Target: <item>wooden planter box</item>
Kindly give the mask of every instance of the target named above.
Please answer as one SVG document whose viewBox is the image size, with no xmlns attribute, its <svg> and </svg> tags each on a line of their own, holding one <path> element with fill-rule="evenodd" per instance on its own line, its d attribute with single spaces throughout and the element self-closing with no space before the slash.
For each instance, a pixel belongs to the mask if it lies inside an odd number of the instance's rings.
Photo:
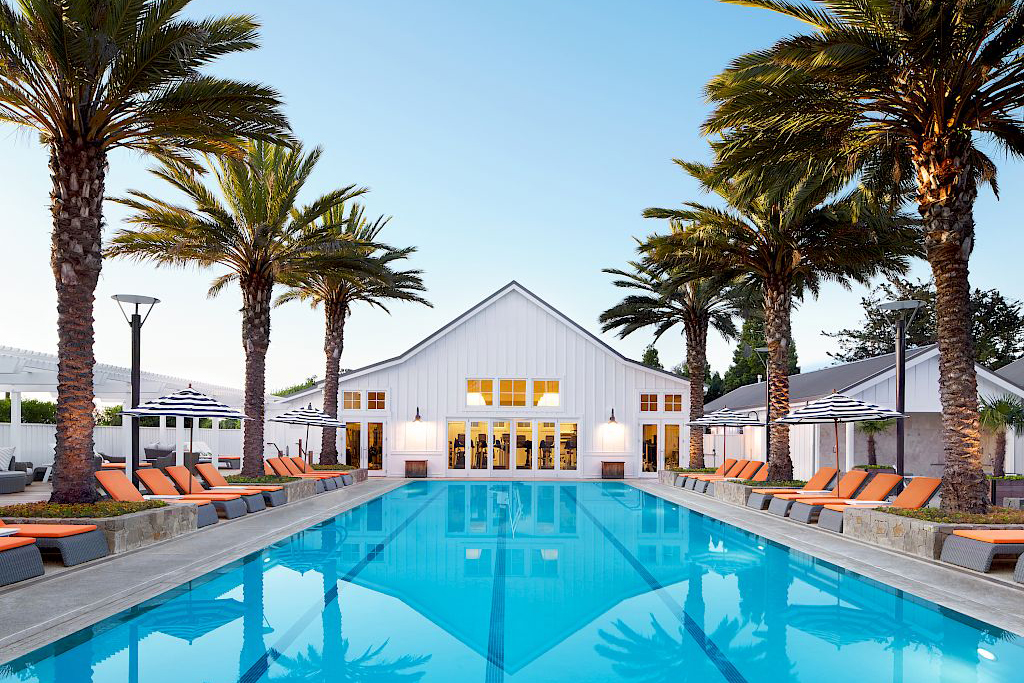
<svg viewBox="0 0 1024 683">
<path fill-rule="evenodd" d="M 614 462 L 602 461 L 602 479 L 624 479 L 624 462 Z"/>
</svg>

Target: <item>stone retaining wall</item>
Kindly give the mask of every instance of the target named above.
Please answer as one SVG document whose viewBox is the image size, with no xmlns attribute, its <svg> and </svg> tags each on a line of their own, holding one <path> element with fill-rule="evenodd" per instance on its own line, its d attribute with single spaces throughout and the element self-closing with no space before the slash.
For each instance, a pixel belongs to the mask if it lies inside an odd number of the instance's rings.
<svg viewBox="0 0 1024 683">
<path fill-rule="evenodd" d="M 876 510 L 848 510 L 844 511 L 843 535 L 876 545 L 929 559 L 936 560 L 940 558 L 942 547 L 946 539 L 955 529 L 1022 529 L 1024 525 L 992 525 L 950 524 L 938 523 L 890 514 Z"/>
<path fill-rule="evenodd" d="M 679 473 L 672 471 L 662 470 L 658 470 L 658 479 L 659 483 L 665 484 L 671 486 L 675 484 L 675 480 Z"/>
<path fill-rule="evenodd" d="M 284 488 L 287 495 L 287 503 L 289 503 L 316 495 L 316 480 L 312 479 L 299 479 L 301 480 L 281 484 Z"/>
<path fill-rule="evenodd" d="M 748 497 L 752 489 L 752 487 L 733 482 L 719 481 L 714 483 L 714 498 L 730 504 L 743 507 L 746 503 Z"/>
<path fill-rule="evenodd" d="M 14 526 L 21 524 L 92 524 L 97 526 L 105 535 L 111 554 L 121 553 L 140 548 L 193 531 L 197 529 L 197 507 L 193 505 L 173 504 L 165 507 L 108 518 L 73 518 L 63 519 L 41 518 L 4 518 L 5 523 Z"/>
</svg>

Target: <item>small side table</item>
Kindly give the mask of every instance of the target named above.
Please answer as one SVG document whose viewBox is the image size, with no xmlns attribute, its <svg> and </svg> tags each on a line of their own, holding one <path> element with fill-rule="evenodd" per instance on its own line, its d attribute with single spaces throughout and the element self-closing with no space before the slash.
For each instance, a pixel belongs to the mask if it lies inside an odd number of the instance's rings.
<svg viewBox="0 0 1024 683">
<path fill-rule="evenodd" d="M 602 461 L 602 479 L 624 479 L 624 462 L 614 462 Z"/>
<path fill-rule="evenodd" d="M 406 478 L 427 478 L 427 460 L 405 460 L 405 474 Z"/>
</svg>

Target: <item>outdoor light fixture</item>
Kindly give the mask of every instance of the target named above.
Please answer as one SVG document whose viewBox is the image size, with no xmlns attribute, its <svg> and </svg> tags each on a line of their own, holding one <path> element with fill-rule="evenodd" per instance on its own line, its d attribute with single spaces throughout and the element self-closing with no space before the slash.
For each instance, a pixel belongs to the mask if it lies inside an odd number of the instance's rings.
<svg viewBox="0 0 1024 683">
<path fill-rule="evenodd" d="M 417 405 L 416 412 L 414 419 L 414 422 L 421 422 L 422 420 L 419 408 Z"/>
<path fill-rule="evenodd" d="M 614 407 L 613 409 L 612 407 L 611 412 L 609 419 L 609 423 L 614 424 L 616 423 L 615 413 L 614 412 Z"/>
<path fill-rule="evenodd" d="M 918 310 L 924 305 L 924 301 L 909 299 L 895 301 L 879 304 L 878 308 L 882 310 L 887 320 L 895 327 L 896 335 L 895 343 L 896 369 L 896 411 L 905 414 L 906 330 L 913 321 Z M 905 436 L 905 420 L 899 418 L 896 425 L 896 473 L 902 476 L 904 472 Z M 903 490 L 901 482 L 897 490 Z"/>
<path fill-rule="evenodd" d="M 141 388 L 141 328 L 151 313 L 154 307 L 160 300 L 156 298 L 142 295 L 124 294 L 117 294 L 110 297 L 117 302 L 121 311 L 131 328 L 131 409 L 139 407 Z M 140 444 L 139 429 L 139 418 L 134 416 L 131 418 L 131 480 L 137 487 L 138 483 L 136 472 L 139 465 L 139 448 Z M 145 315 L 140 314 L 140 307 L 146 307 Z M 126 310 L 126 306 L 135 308 L 130 313 Z"/>
</svg>

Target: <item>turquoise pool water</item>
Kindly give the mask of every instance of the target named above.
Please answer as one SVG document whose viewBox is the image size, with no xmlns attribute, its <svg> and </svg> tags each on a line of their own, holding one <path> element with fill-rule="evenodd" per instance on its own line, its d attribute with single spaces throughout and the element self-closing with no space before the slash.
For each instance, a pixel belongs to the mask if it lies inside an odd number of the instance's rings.
<svg viewBox="0 0 1024 683">
<path fill-rule="evenodd" d="M 595 483 L 421 482 L 407 485 L 75 635 L 0 667 L 0 682 L 109 683 L 311 681 L 520 683 L 526 681 L 756 682 L 1024 681 L 1024 642 L 1016 636 L 926 603 L 617 482 Z"/>
</svg>

